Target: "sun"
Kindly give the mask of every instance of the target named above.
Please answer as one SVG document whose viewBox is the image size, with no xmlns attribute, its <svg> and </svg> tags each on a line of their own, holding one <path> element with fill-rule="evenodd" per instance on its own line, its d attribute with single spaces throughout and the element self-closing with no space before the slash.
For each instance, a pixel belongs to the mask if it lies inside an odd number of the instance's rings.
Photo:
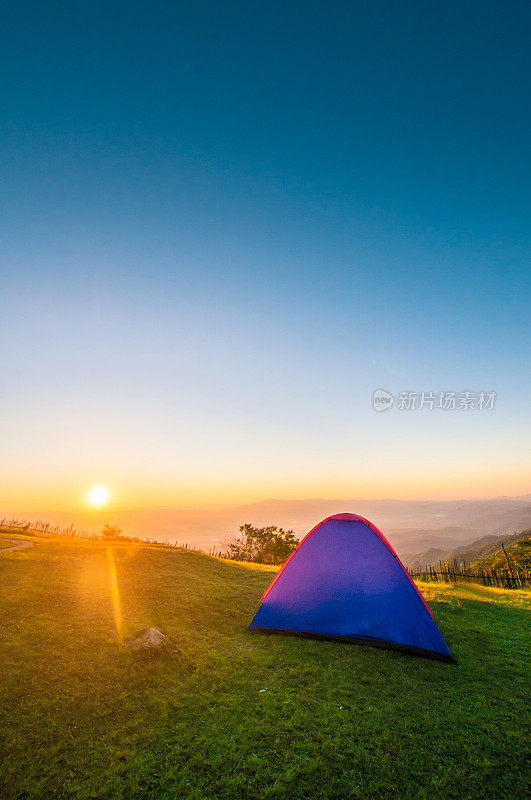
<svg viewBox="0 0 531 800">
<path fill-rule="evenodd" d="M 110 494 L 107 488 L 103 486 L 93 486 L 87 493 L 87 498 L 90 505 L 99 507 L 105 504 L 109 498 Z"/>
</svg>

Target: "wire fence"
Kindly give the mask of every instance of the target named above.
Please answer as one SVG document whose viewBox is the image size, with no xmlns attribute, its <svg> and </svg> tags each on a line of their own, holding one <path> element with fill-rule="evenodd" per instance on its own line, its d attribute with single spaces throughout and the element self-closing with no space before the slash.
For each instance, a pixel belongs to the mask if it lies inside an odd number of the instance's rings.
<svg viewBox="0 0 531 800">
<path fill-rule="evenodd" d="M 507 561 L 507 569 L 494 568 L 486 569 L 475 569 L 455 561 L 451 564 L 439 564 L 439 568 L 427 564 L 424 570 L 407 569 L 412 579 L 444 583 L 467 582 L 502 588 L 517 589 L 531 586 L 531 570 L 510 564 L 505 548 L 503 548 Z M 0 520 L 0 530 L 7 532 L 15 532 L 62 536 L 95 541 L 145 543 L 204 553 L 214 557 L 223 558 L 227 555 L 217 546 L 211 546 L 208 550 L 204 550 L 187 542 L 172 541 L 165 539 L 131 537 L 120 534 L 108 539 L 98 533 L 77 529 L 73 524 L 64 527 L 40 520 L 30 521 L 22 519 L 5 517 Z"/>
<path fill-rule="evenodd" d="M 148 537 L 143 538 L 127 536 L 120 534 L 108 538 L 99 533 L 78 529 L 72 524 L 66 527 L 56 525 L 40 520 L 30 522 L 22 519 L 5 517 L 0 520 L 0 530 L 4 532 L 13 532 L 70 537 L 79 539 L 112 542 L 146 543 L 199 552 L 207 552 L 198 547 L 186 542 L 171 541 L 167 539 L 159 539 Z"/>
<path fill-rule="evenodd" d="M 451 564 L 440 564 L 438 568 L 428 565 L 421 571 L 408 569 L 410 576 L 418 580 L 444 583 L 467 582 L 502 588 L 516 589 L 531 586 L 531 571 L 520 567 L 507 565 L 507 569 L 494 568 L 486 569 L 475 569 L 455 562 Z"/>
</svg>

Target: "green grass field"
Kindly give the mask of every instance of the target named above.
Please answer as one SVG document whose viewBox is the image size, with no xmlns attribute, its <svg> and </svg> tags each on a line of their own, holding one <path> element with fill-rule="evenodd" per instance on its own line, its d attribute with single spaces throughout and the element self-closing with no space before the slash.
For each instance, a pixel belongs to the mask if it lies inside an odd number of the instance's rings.
<svg viewBox="0 0 531 800">
<path fill-rule="evenodd" d="M 0 797 L 5 798 L 172 798 L 189 799 L 318 798 L 471 798 L 523 798 L 525 781 L 529 593 L 464 586 L 420 585 L 460 665 L 452 665 L 374 648 L 285 637 L 250 635 L 245 630 L 275 569 L 222 562 L 200 554 L 146 545 L 117 545 L 113 549 L 125 636 L 151 625 L 170 635 L 172 644 L 160 655 L 127 652 L 119 646 L 117 607 L 113 610 L 109 556 L 105 544 L 35 537 L 33 547 L 0 555 L 1 681 Z"/>
</svg>

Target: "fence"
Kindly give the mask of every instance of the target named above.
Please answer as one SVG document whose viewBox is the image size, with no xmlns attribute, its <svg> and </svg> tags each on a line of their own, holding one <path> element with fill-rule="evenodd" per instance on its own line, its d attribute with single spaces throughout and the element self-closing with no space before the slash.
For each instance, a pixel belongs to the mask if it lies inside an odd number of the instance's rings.
<svg viewBox="0 0 531 800">
<path fill-rule="evenodd" d="M 490 586 L 515 589 L 531 586 L 531 570 L 523 568 L 511 567 L 505 549 L 503 547 L 508 563 L 508 569 L 493 569 L 487 570 L 473 569 L 456 561 L 452 564 L 440 564 L 438 569 L 428 565 L 422 570 L 407 569 L 410 577 L 419 580 L 445 583 L 450 582 L 471 582 Z M 0 529 L 7 529 L 13 531 L 55 535 L 99 541 L 105 540 L 100 534 L 76 529 L 72 524 L 67 527 L 63 527 L 39 520 L 32 522 L 20 519 L 3 517 L 0 521 Z M 224 557 L 225 553 L 214 546 L 205 551 L 187 542 L 180 542 L 150 538 L 131 537 L 120 535 L 114 541 L 121 542 L 142 542 L 174 548 L 192 550 L 196 552 L 206 552 L 211 556 Z"/>
<path fill-rule="evenodd" d="M 9 531 L 15 531 L 23 533 L 30 533 L 47 534 L 59 536 L 65 536 L 97 541 L 105 541 L 104 537 L 97 533 L 76 529 L 73 524 L 67 527 L 63 527 L 39 520 L 32 522 L 15 518 L 8 518 L 4 517 L 0 522 L 0 530 Z M 142 538 L 125 536 L 120 534 L 116 537 L 107 541 L 126 542 L 140 542 L 196 551 L 205 552 L 187 542 L 180 542 L 165 540 L 159 540 L 152 538 Z"/>
<path fill-rule="evenodd" d="M 470 582 L 502 588 L 523 588 L 531 585 L 531 571 L 526 569 L 511 567 L 506 569 L 492 568 L 488 570 L 473 569 L 463 564 L 459 565 L 455 561 L 454 564 L 439 565 L 438 569 L 427 564 L 424 571 L 420 571 L 408 569 L 410 576 L 416 580 L 439 582 Z"/>
</svg>

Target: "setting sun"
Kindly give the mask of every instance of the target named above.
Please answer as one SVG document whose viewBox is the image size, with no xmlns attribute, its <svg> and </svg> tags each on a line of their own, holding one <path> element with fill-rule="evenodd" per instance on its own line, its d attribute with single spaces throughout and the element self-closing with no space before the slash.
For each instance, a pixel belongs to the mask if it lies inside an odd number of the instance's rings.
<svg viewBox="0 0 531 800">
<path fill-rule="evenodd" d="M 101 506 L 106 503 L 109 498 L 109 492 L 107 488 L 102 486 L 94 486 L 91 490 L 87 492 L 87 498 L 90 505 L 95 506 Z"/>
</svg>

